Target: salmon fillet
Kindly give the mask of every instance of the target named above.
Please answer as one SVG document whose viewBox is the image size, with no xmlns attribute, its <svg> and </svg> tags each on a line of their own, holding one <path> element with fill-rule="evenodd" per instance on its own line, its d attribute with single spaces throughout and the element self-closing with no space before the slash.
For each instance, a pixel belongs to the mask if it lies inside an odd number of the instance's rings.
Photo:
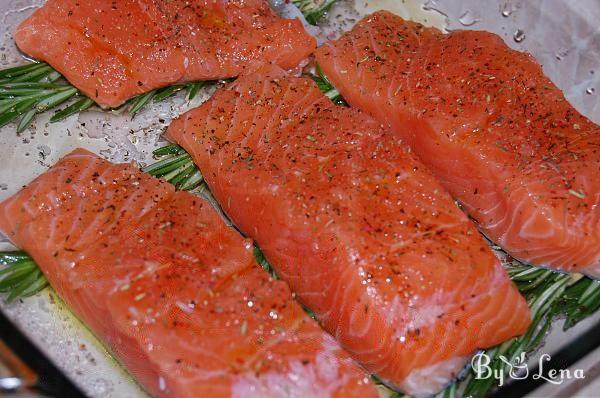
<svg viewBox="0 0 600 398">
<path fill-rule="evenodd" d="M 311 79 L 290 77 L 276 66 L 266 65 L 215 93 L 210 100 L 175 120 L 168 129 L 167 136 L 192 154 L 217 200 L 239 228 L 258 243 L 271 264 L 304 304 L 314 311 L 319 321 L 365 368 L 396 388 L 418 396 L 433 394 L 441 389 L 453 378 L 476 349 L 495 345 L 525 331 L 531 320 L 527 305 L 481 236 L 443 188 L 401 141 L 373 119 L 357 110 L 336 106 L 320 92 Z"/>
<path fill-rule="evenodd" d="M 106 1 L 84 0 L 50 0 L 19 26 L 14 36 L 18 47 L 31 57 L 48 62 L 75 86 L 101 106 L 116 107 L 132 97 L 156 88 L 188 81 L 223 79 L 237 76 L 250 60 L 261 59 L 274 62 L 286 69 L 294 67 L 314 50 L 316 42 L 304 29 L 300 21 L 279 18 L 271 9 L 267 0 L 122 0 Z"/>
<path fill-rule="evenodd" d="M 129 164 L 112 164 L 82 149 L 72 152 L 18 193 L 0 204 L 0 230 L 32 256 L 59 294 L 83 321 L 112 351 L 149 393 L 157 397 L 361 397 L 377 397 L 376 389 L 367 376 L 338 345 L 294 300 L 286 283 L 272 279 L 254 260 L 252 242 L 226 226 L 208 202 L 187 192 L 175 192 L 173 187 L 146 174 Z"/>
<path fill-rule="evenodd" d="M 511 50 L 497 35 L 479 31 L 455 31 L 447 35 L 383 11 L 367 17 L 337 41 L 327 43 L 317 51 L 317 60 L 324 72 L 349 103 L 370 114 L 393 130 L 410 145 L 441 182 L 477 222 L 484 233 L 514 257 L 524 262 L 565 271 L 582 272 L 596 279 L 600 275 L 600 128 L 575 110 L 566 100 L 561 92 L 543 73 L 540 65 L 528 54 Z"/>
</svg>

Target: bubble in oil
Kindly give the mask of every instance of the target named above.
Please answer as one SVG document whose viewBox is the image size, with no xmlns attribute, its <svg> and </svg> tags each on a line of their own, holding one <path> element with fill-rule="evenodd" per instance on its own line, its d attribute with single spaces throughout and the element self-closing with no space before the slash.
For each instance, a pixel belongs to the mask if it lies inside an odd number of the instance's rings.
<svg viewBox="0 0 600 398">
<path fill-rule="evenodd" d="M 501 10 L 501 15 L 506 18 L 510 16 L 513 12 L 514 10 L 512 6 L 508 3 L 504 3 L 501 7 L 500 12 Z"/>
<path fill-rule="evenodd" d="M 514 41 L 518 43 L 523 42 L 521 41 L 525 40 L 526 36 L 525 32 L 521 29 L 518 29 L 514 32 L 513 37 Z"/>
<path fill-rule="evenodd" d="M 469 26 L 473 25 L 479 21 L 479 20 L 470 10 L 466 10 L 459 18 L 459 22 L 464 26 Z"/>
</svg>

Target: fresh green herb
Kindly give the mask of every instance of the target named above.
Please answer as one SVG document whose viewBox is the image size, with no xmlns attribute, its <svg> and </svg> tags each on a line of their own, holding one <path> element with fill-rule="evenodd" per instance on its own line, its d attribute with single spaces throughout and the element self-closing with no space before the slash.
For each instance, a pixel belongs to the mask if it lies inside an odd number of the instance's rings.
<svg viewBox="0 0 600 398">
<path fill-rule="evenodd" d="M 266 259 L 264 255 L 258 246 L 254 245 L 254 255 L 256 259 L 260 266 L 268 272 L 273 278 L 278 279 L 278 278 L 275 271 Z"/>
<path fill-rule="evenodd" d="M 52 123 L 56 122 L 61 121 L 72 115 L 76 114 L 85 110 L 91 107 L 94 103 L 94 101 L 87 97 L 83 97 L 72 104 L 61 110 L 57 112 L 50 118 L 50 122 Z"/>
<path fill-rule="evenodd" d="M 137 96 L 128 101 L 128 107 L 129 113 L 133 116 L 143 109 L 146 105 L 150 103 L 150 102 L 157 93 L 157 90 L 153 90 L 146 93 Z"/>
<path fill-rule="evenodd" d="M 338 0 L 293 0 L 293 4 L 301 11 L 304 16 L 306 21 L 312 25 L 316 25 L 318 22 L 324 15 Z"/>
<path fill-rule="evenodd" d="M 600 281 L 584 277 L 568 286 L 555 307 L 558 317 L 562 313 L 566 318 L 563 327 L 564 331 L 574 326 L 580 321 L 594 314 L 600 307 Z"/>
<path fill-rule="evenodd" d="M 134 116 L 136 114 L 152 101 L 155 102 L 160 102 L 172 96 L 176 93 L 183 90 L 187 90 L 187 100 L 190 101 L 194 99 L 206 82 L 199 81 L 201 82 L 194 82 L 183 84 L 179 84 L 158 89 L 153 90 L 135 97 L 128 101 L 129 112 Z"/>
<path fill-rule="evenodd" d="M 96 103 L 82 94 L 79 90 L 65 81 L 59 73 L 46 63 L 40 62 L 34 62 L 26 65 L 0 70 L 0 127 L 18 119 L 17 132 L 22 132 L 30 125 L 36 115 L 57 107 L 65 102 L 72 101 L 70 105 L 55 113 L 50 119 L 51 123 L 58 122 L 89 108 Z M 138 113 L 153 100 L 157 102 L 165 100 L 181 90 L 187 90 L 187 96 L 190 101 L 196 97 L 205 82 L 191 82 L 193 83 L 180 84 L 150 91 L 135 97 L 128 101 L 127 105 L 130 113 L 134 115 Z"/>
<path fill-rule="evenodd" d="M 153 151 L 153 155 L 156 157 L 162 157 L 168 155 L 175 155 L 183 154 L 185 151 L 179 146 L 175 144 L 170 144 L 163 147 L 157 149 Z"/>
<path fill-rule="evenodd" d="M 6 69 L 0 71 L 0 84 L 24 82 L 37 82 L 42 83 L 44 82 L 49 83 L 55 81 L 60 78 L 60 74 L 47 64 L 45 63 L 40 63 L 34 62 L 23 66 L 19 66 Z"/>
<path fill-rule="evenodd" d="M 315 68 L 317 75 L 309 75 L 314 80 L 321 91 L 337 105 L 348 106 L 348 105 L 339 92 L 328 79 L 323 72 L 318 64 L 316 64 Z"/>
<path fill-rule="evenodd" d="M 157 90 L 155 95 L 153 99 L 156 102 L 160 102 L 170 97 L 176 93 L 186 88 L 188 86 L 183 84 L 177 84 L 179 85 L 175 85 L 162 88 Z"/>
<path fill-rule="evenodd" d="M 20 82 L 18 83 L 0 83 L 0 127 L 5 125 L 20 117 L 22 118 L 18 124 L 17 132 L 22 132 L 31 122 L 36 114 L 41 113 L 51 108 L 55 107 L 72 98 L 78 95 L 78 91 L 73 87 L 51 83 Z"/>
<path fill-rule="evenodd" d="M 49 284 L 34 261 L 25 253 L 21 251 L 7 252 L 0 253 L 0 264 L 3 266 L 0 269 L 0 292 L 7 293 L 6 301 L 9 303 L 20 297 L 28 297 L 40 291 Z"/>
<path fill-rule="evenodd" d="M 20 118 L 17 128 L 18 133 L 24 131 L 34 119 L 35 115 L 46 111 L 80 95 L 77 89 L 67 84 L 56 83 L 62 76 L 47 64 L 34 62 L 26 65 L 0 70 L 0 127 Z"/>
<path fill-rule="evenodd" d="M 146 172 L 154 176 L 162 178 L 168 182 L 172 183 L 179 190 L 192 190 L 203 184 L 203 178 L 201 172 L 195 165 L 190 155 L 177 145 L 171 144 L 153 151 L 153 154 L 158 161 L 141 169 Z"/>
<path fill-rule="evenodd" d="M 192 83 L 188 83 L 186 88 L 188 92 L 187 97 L 187 101 L 192 101 L 198 94 L 200 90 L 204 85 L 204 82 L 194 82 Z"/>
</svg>

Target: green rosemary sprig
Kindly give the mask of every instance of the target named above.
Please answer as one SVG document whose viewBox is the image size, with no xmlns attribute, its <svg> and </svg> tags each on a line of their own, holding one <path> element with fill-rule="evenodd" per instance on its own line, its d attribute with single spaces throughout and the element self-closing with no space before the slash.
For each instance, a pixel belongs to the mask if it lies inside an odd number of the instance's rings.
<svg viewBox="0 0 600 398">
<path fill-rule="evenodd" d="M 338 0 L 293 0 L 293 4 L 301 11 L 304 16 L 306 21 L 312 25 L 316 25 L 318 22 L 324 15 Z"/>
<path fill-rule="evenodd" d="M 277 279 L 278 279 L 278 277 L 275 271 L 267 260 L 262 252 L 259 247 L 255 245 L 254 248 L 254 255 L 259 265 L 266 271 L 270 274 L 272 278 Z"/>
<path fill-rule="evenodd" d="M 0 264 L 4 266 L 0 270 L 0 292 L 7 293 L 6 301 L 10 303 L 19 297 L 28 297 L 35 294 L 46 287 L 48 283 L 46 279 L 36 264 L 27 254 L 21 251 L 7 252 L 0 253 Z"/>
<path fill-rule="evenodd" d="M 57 106 L 78 95 L 78 90 L 70 86 L 51 83 L 25 82 L 18 82 L 16 83 L 0 83 L 0 127 L 5 125 L 20 117 L 21 117 L 17 128 L 17 132 L 22 132 L 30 123 L 36 114 L 44 112 L 49 109 Z"/>
<path fill-rule="evenodd" d="M 17 128 L 18 133 L 22 132 L 32 121 L 37 114 L 44 112 L 76 97 L 82 97 L 81 93 L 71 85 L 59 82 L 61 75 L 45 62 L 34 62 L 26 65 L 0 70 L 0 127 L 20 118 Z M 79 112 L 90 107 L 94 102 L 84 97 L 80 99 L 70 106 L 53 116 L 50 121 L 55 122 L 63 119 L 74 113 Z"/>
<path fill-rule="evenodd" d="M 155 102 L 160 102 L 182 90 L 187 90 L 187 98 L 189 102 L 196 97 L 199 91 L 203 86 L 205 82 L 192 82 L 194 83 L 180 84 L 153 90 L 135 97 L 128 102 L 129 112 L 133 115 L 137 114 L 142 109 L 152 101 Z"/>
<path fill-rule="evenodd" d="M 142 171 L 146 172 L 156 177 L 162 178 L 168 182 L 172 183 L 179 190 L 192 190 L 203 184 L 203 178 L 201 172 L 195 165 L 190 155 L 177 145 L 171 144 L 153 151 L 153 154 L 158 161 L 143 168 Z"/>
<path fill-rule="evenodd" d="M 560 310 L 566 317 L 563 328 L 566 330 L 574 326 L 580 321 L 596 312 L 600 307 L 600 281 L 589 279 L 591 278 L 583 278 L 578 282 L 573 284 L 567 288 L 559 303 L 557 303 L 557 310 Z"/>
<path fill-rule="evenodd" d="M 323 72 L 317 63 L 315 66 L 316 75 L 311 74 L 310 77 L 315 81 L 317 85 L 324 95 L 331 99 L 335 104 L 343 106 L 348 106 L 347 102 L 343 98 L 339 92 L 328 79 Z"/>
<path fill-rule="evenodd" d="M 53 109 L 68 101 L 73 101 L 70 105 L 55 113 L 50 119 L 51 123 L 58 122 L 89 108 L 96 103 L 81 93 L 78 89 L 66 82 L 59 73 L 46 63 L 40 62 L 34 62 L 26 65 L 0 70 L 0 127 L 20 118 L 17 127 L 17 133 L 24 131 L 30 124 L 37 114 Z M 193 82 L 184 84 L 179 84 L 155 90 L 139 95 L 128 101 L 127 106 L 129 111 L 132 115 L 136 114 L 152 101 L 157 102 L 162 101 L 182 90 L 187 90 L 188 101 L 194 99 L 205 82 Z"/>
<path fill-rule="evenodd" d="M 0 71 L 0 84 L 8 83 L 29 82 L 44 82 L 49 83 L 57 80 L 62 76 L 47 64 L 39 62 L 33 62 L 26 65 L 9 68 Z"/>
<path fill-rule="evenodd" d="M 88 97 L 84 97 L 79 99 L 70 105 L 63 109 L 57 112 L 50 118 L 50 122 L 53 123 L 61 121 L 72 115 L 82 112 L 90 107 L 96 103 Z"/>
</svg>

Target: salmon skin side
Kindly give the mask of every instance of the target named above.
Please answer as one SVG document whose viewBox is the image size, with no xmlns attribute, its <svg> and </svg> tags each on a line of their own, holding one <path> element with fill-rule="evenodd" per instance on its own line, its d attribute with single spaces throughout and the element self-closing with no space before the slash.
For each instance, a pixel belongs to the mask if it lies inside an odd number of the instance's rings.
<svg viewBox="0 0 600 398">
<path fill-rule="evenodd" d="M 417 396 L 430 395 L 442 389 L 457 373 L 476 349 L 492 346 L 524 332 L 531 321 L 526 303 L 480 235 L 444 189 L 399 139 L 361 111 L 336 106 L 322 94 L 311 79 L 291 77 L 276 66 L 264 65 L 256 71 L 217 91 L 210 100 L 175 120 L 168 129 L 167 136 L 192 154 L 217 200 L 239 228 L 258 243 L 271 264 L 304 304 L 314 311 L 321 324 L 368 370 L 395 387 Z"/>
<path fill-rule="evenodd" d="M 327 76 L 350 104 L 359 108 L 389 126 L 407 142 L 450 192 L 459 201 L 485 234 L 514 257 L 524 262 L 563 271 L 581 272 L 598 280 L 600 273 L 600 127 L 580 114 L 567 102 L 562 93 L 543 73 L 541 67 L 530 55 L 510 49 L 496 34 L 478 31 L 456 31 L 446 34 L 382 11 L 367 17 L 337 41 L 327 43 L 316 52 L 317 61 Z"/>
<path fill-rule="evenodd" d="M 175 192 L 173 187 L 146 174 L 129 164 L 113 164 L 79 148 L 72 152 L 18 193 L 0 204 L 0 229 L 14 242 L 30 254 L 68 305 L 112 351 L 148 392 L 157 397 L 238 397 L 251 398 L 274 397 L 377 397 L 376 389 L 367 376 L 338 345 L 294 300 L 286 283 L 272 279 L 254 260 L 252 243 L 224 223 L 207 201 L 186 192 Z"/>
<path fill-rule="evenodd" d="M 272 61 L 286 69 L 294 67 L 314 51 L 317 41 L 304 30 L 300 21 L 279 18 L 271 9 L 267 0 L 123 0 L 107 1 L 85 0 L 49 0 L 18 27 L 14 36 L 18 47 L 31 57 L 48 62 L 75 86 L 101 106 L 116 107 L 132 97 L 159 87 L 190 81 L 223 79 L 237 76 L 250 61 L 257 59 Z"/>
</svg>

